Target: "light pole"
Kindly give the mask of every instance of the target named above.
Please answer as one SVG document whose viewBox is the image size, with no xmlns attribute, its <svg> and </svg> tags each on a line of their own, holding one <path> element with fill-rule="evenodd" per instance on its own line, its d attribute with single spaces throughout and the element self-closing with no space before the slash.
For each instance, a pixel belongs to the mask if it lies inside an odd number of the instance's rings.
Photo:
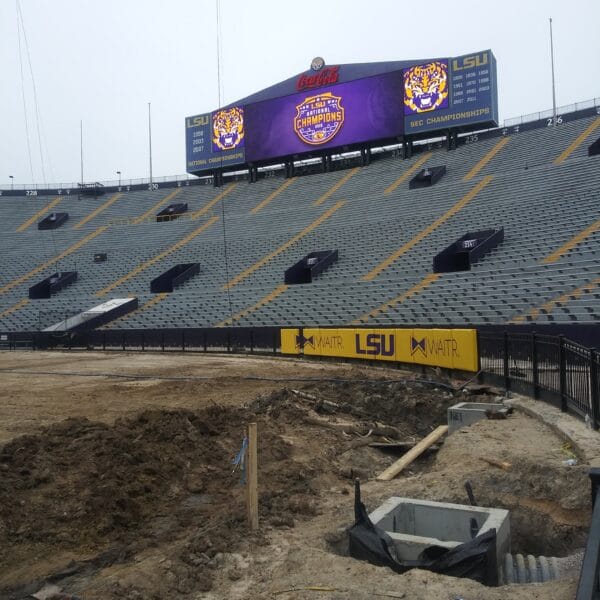
<svg viewBox="0 0 600 600">
<path fill-rule="evenodd" d="M 121 187 L 121 171 L 116 171 L 116 175 L 117 174 L 119 179 L 118 182 L 118 186 Z"/>
<path fill-rule="evenodd" d="M 552 81 L 552 88 L 553 110 L 553 116 L 552 120 L 553 124 L 553 127 L 556 127 L 557 123 L 556 93 L 554 63 L 553 37 L 552 32 L 552 18 L 549 18 L 550 34 L 551 65 Z"/>
<path fill-rule="evenodd" d="M 11 175 L 9 175 L 9 177 L 11 180 L 11 190 L 15 189 L 14 188 L 14 177 Z"/>
</svg>

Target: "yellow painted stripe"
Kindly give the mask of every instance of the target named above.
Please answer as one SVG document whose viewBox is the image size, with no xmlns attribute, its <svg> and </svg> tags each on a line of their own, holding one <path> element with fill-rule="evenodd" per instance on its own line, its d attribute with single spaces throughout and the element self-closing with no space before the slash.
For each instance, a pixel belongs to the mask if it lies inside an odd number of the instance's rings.
<svg viewBox="0 0 600 600">
<path fill-rule="evenodd" d="M 318 206 L 325 202 L 328 198 L 338 190 L 353 176 L 360 170 L 360 167 L 355 167 L 347 173 L 337 182 L 332 186 L 313 203 L 314 206 Z"/>
<path fill-rule="evenodd" d="M 387 311 L 397 305 L 402 303 L 408 299 L 421 292 L 440 278 L 440 274 L 431 274 L 427 275 L 410 289 L 396 297 L 382 304 L 379 307 L 351 322 L 354 325 L 358 325 L 364 323 L 374 317 Z"/>
<path fill-rule="evenodd" d="M 144 221 L 152 216 L 156 217 L 157 210 L 174 198 L 174 197 L 181 192 L 181 188 L 179 188 L 169 194 L 140 216 L 136 218 L 132 221 L 132 224 L 136 225 Z"/>
<path fill-rule="evenodd" d="M 478 174 L 480 170 L 488 164 L 491 160 L 505 145 L 509 143 L 511 137 L 503 137 L 495 144 L 487 154 L 478 161 L 468 173 L 464 176 L 463 181 L 469 181 Z"/>
<path fill-rule="evenodd" d="M 445 213 L 439 217 L 414 237 L 380 263 L 372 270 L 361 278 L 366 281 L 373 279 L 386 269 L 401 256 L 412 248 L 467 205 L 484 187 L 486 187 L 493 178 L 493 176 L 487 175 L 479 182 L 464 196 Z"/>
<path fill-rule="evenodd" d="M 554 160 L 554 164 L 558 165 L 565 161 L 586 139 L 590 135 L 600 126 L 600 117 L 598 117 L 580 134 L 579 134 L 571 144 Z"/>
<path fill-rule="evenodd" d="M 330 217 L 345 204 L 345 201 L 340 200 L 304 229 L 282 245 L 240 273 L 223 286 L 222 289 L 232 288 L 275 257 L 284 251 L 296 242 L 319 226 Z"/>
<path fill-rule="evenodd" d="M 61 195 L 60 197 L 55 198 L 46 206 L 40 210 L 31 217 L 25 222 L 16 229 L 16 232 L 23 232 L 40 218 L 44 214 L 51 211 L 62 199 Z"/>
<path fill-rule="evenodd" d="M 19 310 L 30 302 L 28 298 L 24 298 L 12 306 L 0 313 L 0 318 L 6 317 L 7 316 Z"/>
<path fill-rule="evenodd" d="M 542 260 L 542 264 L 551 264 L 555 262 L 591 235 L 600 229 L 600 219 L 599 219 L 577 234 L 556 250 Z"/>
<path fill-rule="evenodd" d="M 537 307 L 532 308 L 523 314 L 515 317 L 508 322 L 513 323 L 517 323 L 525 321 L 527 317 L 535 318 L 542 312 L 549 314 L 557 307 L 565 304 L 580 297 L 585 293 L 590 292 L 600 285 L 600 276 L 588 283 L 584 284 L 569 291 L 561 294 L 542 304 Z"/>
<path fill-rule="evenodd" d="M 109 207 L 119 199 L 123 195 L 122 193 L 118 193 L 114 195 L 88 215 L 85 217 L 75 225 L 74 225 L 73 229 L 78 229 L 80 228 L 98 215 Z"/>
<path fill-rule="evenodd" d="M 261 202 L 255 207 L 251 211 L 252 214 L 256 214 L 266 206 L 288 187 L 298 178 L 294 177 L 286 180 L 275 190 L 270 194 Z"/>
<path fill-rule="evenodd" d="M 55 257 L 47 261 L 23 275 L 12 281 L 0 288 L 0 295 L 6 292 L 29 279 L 77 250 L 102 233 L 109 227 L 105 226 L 101 226 L 65 250 Z"/>
<path fill-rule="evenodd" d="M 200 209 L 190 214 L 190 219 L 195 220 L 204 215 L 205 214 L 222 199 L 225 197 L 235 189 L 238 183 L 232 183 L 213 199 Z"/>
<path fill-rule="evenodd" d="M 427 152 L 419 158 L 414 164 L 395 181 L 384 190 L 384 195 L 387 195 L 391 193 L 402 183 L 407 179 L 426 162 L 429 157 L 431 156 L 432 152 Z"/>
<path fill-rule="evenodd" d="M 222 327 L 231 325 L 235 322 L 263 307 L 275 299 L 287 290 L 289 286 L 285 284 L 281 284 L 256 303 L 234 315 L 232 318 L 228 318 L 218 323 L 215 327 Z"/>
<path fill-rule="evenodd" d="M 136 267 L 131 271 L 97 292 L 95 296 L 100 297 L 111 291 L 123 283 L 134 277 L 146 269 L 187 244 L 193 239 L 218 221 L 218 217 L 214 216 L 199 227 L 171 246 L 162 252 Z"/>
</svg>

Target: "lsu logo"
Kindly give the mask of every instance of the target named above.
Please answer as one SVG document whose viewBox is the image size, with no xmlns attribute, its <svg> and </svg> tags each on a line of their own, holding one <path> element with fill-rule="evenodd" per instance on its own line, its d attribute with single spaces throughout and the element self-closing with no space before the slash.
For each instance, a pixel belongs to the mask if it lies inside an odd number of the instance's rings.
<svg viewBox="0 0 600 600">
<path fill-rule="evenodd" d="M 361 343 L 361 336 L 357 333 L 355 336 L 355 350 L 357 355 L 388 356 L 395 356 L 395 338 L 394 334 L 369 334 L 366 336 L 364 348 Z"/>
<path fill-rule="evenodd" d="M 344 122 L 344 109 L 341 105 L 342 98 L 328 92 L 306 98 L 302 103 L 296 106 L 297 113 L 294 122 L 294 130 L 300 139 L 307 144 L 318 145 L 328 142 L 340 131 Z"/>
<path fill-rule="evenodd" d="M 463 57 L 459 59 L 452 59 L 452 70 L 455 71 L 470 69 L 488 64 L 488 53 L 486 52 L 481 53 L 481 54 Z"/>
<path fill-rule="evenodd" d="M 188 117 L 186 120 L 186 124 L 187 128 L 199 127 L 209 125 L 210 114 L 205 114 L 192 117 Z"/>
<path fill-rule="evenodd" d="M 404 71 L 404 102 L 406 115 L 431 111 L 448 106 L 448 66 L 446 61 L 435 61 L 427 64 L 414 66 Z"/>
<path fill-rule="evenodd" d="M 244 115 L 243 108 L 239 107 L 234 107 L 229 109 L 225 109 L 218 111 L 213 114 L 213 133 L 212 138 L 214 151 L 225 150 L 231 150 L 242 145 L 245 136 L 244 125 Z"/>
</svg>

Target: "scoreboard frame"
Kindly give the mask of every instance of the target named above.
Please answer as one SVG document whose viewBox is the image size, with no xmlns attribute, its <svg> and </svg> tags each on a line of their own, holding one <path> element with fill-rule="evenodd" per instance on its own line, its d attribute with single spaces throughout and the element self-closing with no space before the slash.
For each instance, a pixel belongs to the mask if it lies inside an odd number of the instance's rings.
<svg viewBox="0 0 600 600">
<path fill-rule="evenodd" d="M 360 150 L 368 158 L 371 148 L 402 143 L 404 156 L 411 156 L 413 140 L 448 135 L 449 148 L 455 147 L 458 133 L 485 129 L 498 126 L 497 72 L 496 59 L 490 49 L 460 56 L 418 60 L 327 66 L 323 62 L 311 65 L 311 70 L 214 111 L 186 118 L 186 172 L 199 176 L 260 167 L 320 157 Z M 370 85 L 374 88 L 370 96 L 380 93 L 378 113 L 366 105 L 369 95 L 362 91 L 365 110 L 343 111 L 354 99 L 349 90 L 363 90 Z M 299 115 L 315 115 L 320 110 L 324 112 L 322 120 L 313 118 L 314 129 L 299 130 L 297 119 Z M 370 119 L 370 129 L 360 118 Z M 377 119 L 386 123 L 385 127 L 378 126 Z M 352 131 L 361 131 L 361 135 L 348 135 Z M 280 152 L 277 147 L 278 139 L 282 142 Z M 310 104 L 315 99 L 327 101 Z"/>
</svg>

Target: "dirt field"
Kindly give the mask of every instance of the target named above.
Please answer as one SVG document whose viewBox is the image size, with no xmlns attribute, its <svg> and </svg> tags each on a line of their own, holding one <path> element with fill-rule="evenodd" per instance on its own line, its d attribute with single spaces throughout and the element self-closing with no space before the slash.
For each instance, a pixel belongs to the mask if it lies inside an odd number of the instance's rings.
<svg viewBox="0 0 600 600">
<path fill-rule="evenodd" d="M 200 598 L 213 599 L 357 599 L 386 598 L 465 600 L 528 599 L 569 600 L 575 596 L 576 579 L 537 585 L 487 588 L 471 580 L 446 577 L 417 569 L 402 575 L 348 557 L 345 529 L 353 523 L 353 478 L 361 478 L 364 502 L 371 511 L 391 495 L 467 503 L 464 482 L 470 480 L 479 505 L 509 508 L 511 512 L 512 551 L 535 555 L 567 556 L 584 546 L 590 514 L 587 466 L 563 466 L 569 452 L 552 432 L 534 420 L 517 413 L 502 421 L 486 420 L 448 437 L 437 452 L 421 457 L 393 481 L 384 484 L 373 479 L 399 456 L 369 446 L 385 424 L 389 439 L 417 440 L 446 420 L 446 408 L 466 396 L 453 394 L 446 386 L 415 381 L 416 374 L 384 369 L 277 359 L 168 354 L 10 352 L 0 354 L 0 598 L 26 598 L 49 581 L 84 600 Z M 251 534 L 245 526 L 244 488 L 230 461 L 240 447 L 246 424 L 258 422 L 260 531 Z M 512 467 L 506 471 L 482 462 L 481 457 L 511 462 Z M 352 424 L 357 432 L 347 433 L 334 423 Z M 291 378 L 316 379 L 312 381 L 282 381 Z"/>
</svg>

